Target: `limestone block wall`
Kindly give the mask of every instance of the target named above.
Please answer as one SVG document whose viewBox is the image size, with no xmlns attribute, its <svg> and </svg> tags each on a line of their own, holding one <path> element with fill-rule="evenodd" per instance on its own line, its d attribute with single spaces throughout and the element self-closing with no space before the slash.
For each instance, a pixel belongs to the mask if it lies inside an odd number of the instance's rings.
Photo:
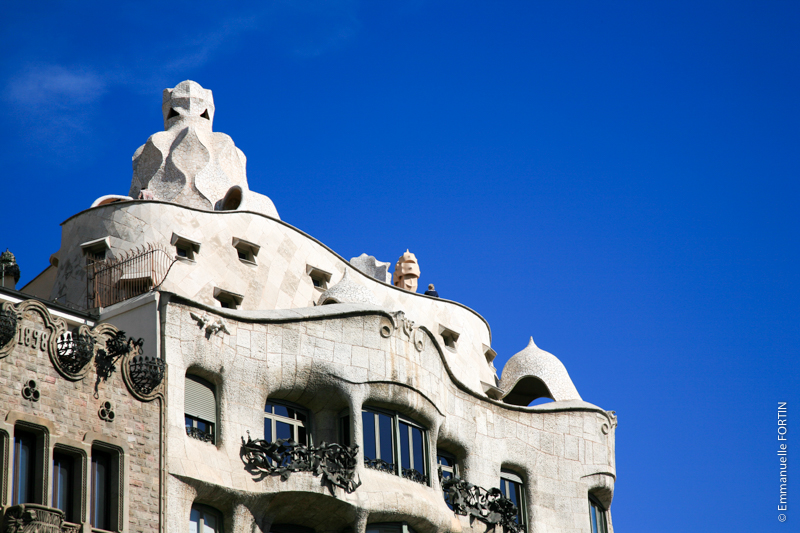
<svg viewBox="0 0 800 533">
<path fill-rule="evenodd" d="M 16 426 L 35 433 L 43 439 L 43 458 L 37 472 L 39 487 L 37 497 L 41 504 L 52 507 L 52 464 L 54 451 L 61 449 L 80 458 L 79 481 L 82 488 L 72 496 L 80 499 L 80 510 L 77 522 L 86 524 L 84 531 L 89 531 L 91 457 L 93 444 L 104 444 L 121 451 L 120 508 L 120 521 L 117 527 L 122 531 L 150 532 L 159 530 L 161 503 L 160 400 L 144 402 L 134 397 L 124 383 L 119 369 L 95 389 L 96 373 L 91 362 L 84 377 L 73 381 L 66 378 L 54 368 L 50 354 L 56 347 L 53 328 L 58 322 L 41 303 L 30 300 L 17 305 L 22 314 L 15 337 L 0 352 L 0 507 L 6 509 L 12 504 L 13 439 Z M 26 399 L 24 389 L 33 380 L 39 395 Z M 105 418 L 101 418 L 101 410 L 106 402 L 111 402 L 113 421 L 105 411 Z M 71 330 L 75 324 L 64 324 Z"/>
<path fill-rule="evenodd" d="M 321 293 L 307 273 L 308 265 L 331 274 L 330 287 L 340 281 L 346 268 L 351 269 L 350 279 L 371 291 L 383 308 L 392 311 L 404 311 L 408 319 L 425 326 L 441 341 L 441 326 L 459 333 L 456 349 L 444 349 L 453 374 L 474 392 L 483 393 L 481 382 L 495 385 L 495 369 L 486 361 L 485 350 L 492 344 L 489 326 L 479 314 L 458 303 L 408 292 L 379 281 L 354 269 L 346 260 L 311 237 L 284 222 L 256 213 L 236 211 L 205 211 L 159 201 L 130 201 L 99 206 L 78 214 L 64 222 L 57 278 L 51 297 L 80 306 L 86 306 L 86 261 L 79 244 L 109 237 L 111 257 L 147 243 L 169 246 L 174 233 L 201 244 L 194 261 L 180 260 L 173 266 L 160 288 L 212 307 L 221 307 L 214 297 L 214 287 L 244 296 L 241 310 L 263 310 L 305 308 L 314 305 Z M 232 242 L 235 237 L 261 246 L 254 265 L 240 260 Z"/>
<path fill-rule="evenodd" d="M 193 503 L 212 505 L 224 514 L 227 532 L 268 531 L 269 524 L 289 521 L 323 531 L 339 532 L 349 528 L 362 533 L 368 522 L 406 521 L 420 533 L 439 531 L 486 531 L 486 524 L 455 515 L 445 504 L 435 469 L 438 448 L 456 456 L 464 479 L 486 488 L 498 487 L 501 469 L 513 469 L 524 479 L 530 532 L 589 533 L 588 492 L 594 493 L 610 506 L 615 476 L 613 444 L 616 421 L 612 414 L 578 399 L 532 407 L 511 407 L 473 392 L 457 379 L 436 336 L 406 323 L 404 315 L 390 313 L 378 307 L 345 304 L 265 313 L 214 310 L 175 297 L 164 309 L 164 354 L 168 363 L 168 531 L 188 531 L 188 516 Z M 239 454 L 242 436 L 263 437 L 264 405 L 268 398 L 292 402 L 309 410 L 311 433 L 315 442 L 338 440 L 337 425 L 340 415 L 350 414 L 352 443 L 362 443 L 361 412 L 363 405 L 396 411 L 426 427 L 429 449 L 427 472 L 432 473 L 430 486 L 364 467 L 361 449 L 356 474 L 363 484 L 350 495 L 337 488 L 334 496 L 310 473 L 295 473 L 286 482 L 275 476 L 258 480 L 245 471 Z M 187 437 L 184 427 L 183 387 L 187 370 L 215 383 L 219 413 L 217 443 L 213 445 Z M 203 312 L 225 319 L 227 331 L 208 335 L 192 315 Z"/>
</svg>

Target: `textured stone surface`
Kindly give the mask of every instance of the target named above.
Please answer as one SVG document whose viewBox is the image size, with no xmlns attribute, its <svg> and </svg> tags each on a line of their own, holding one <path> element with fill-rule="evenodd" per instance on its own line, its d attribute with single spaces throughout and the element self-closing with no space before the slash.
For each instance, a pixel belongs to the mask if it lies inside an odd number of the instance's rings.
<svg viewBox="0 0 800 533">
<path fill-rule="evenodd" d="M 329 289 L 323 292 L 318 301 L 318 305 L 323 305 L 335 303 L 361 303 L 366 304 L 379 305 L 378 301 L 370 290 L 350 279 L 349 274 L 350 270 L 346 269 L 341 281 Z"/>
<path fill-rule="evenodd" d="M 352 265 L 362 272 L 382 282 L 391 283 L 391 279 L 392 277 L 388 270 L 391 265 L 387 262 L 383 262 L 379 261 L 373 256 L 364 253 L 357 257 L 351 258 L 349 262 Z"/>
<path fill-rule="evenodd" d="M 174 89 L 165 89 L 163 95 L 164 132 L 155 133 L 133 155 L 133 176 L 129 196 L 133 198 L 139 198 L 141 190 L 147 190 L 145 197 L 152 195 L 153 199 L 173 202 L 201 209 L 213 210 L 232 188 L 239 187 L 243 198 L 237 209 L 252 209 L 269 216 L 278 217 L 277 211 L 271 201 L 262 195 L 250 195 L 246 175 L 246 158 L 228 135 L 212 131 L 215 110 L 212 92 L 189 80 L 179 83 Z"/>
<path fill-rule="evenodd" d="M 565 366 L 553 355 L 537 347 L 532 336 L 527 347 L 510 358 L 503 369 L 499 386 L 505 393 L 504 398 L 515 392 L 523 397 L 530 396 L 525 405 L 537 398 L 546 394 L 536 395 L 537 388 L 534 380 L 525 392 L 519 389 L 525 387 L 524 379 L 533 378 L 544 383 L 549 391 L 549 397 L 557 401 L 568 400 L 581 400 L 580 396 L 569 376 Z"/>
</svg>

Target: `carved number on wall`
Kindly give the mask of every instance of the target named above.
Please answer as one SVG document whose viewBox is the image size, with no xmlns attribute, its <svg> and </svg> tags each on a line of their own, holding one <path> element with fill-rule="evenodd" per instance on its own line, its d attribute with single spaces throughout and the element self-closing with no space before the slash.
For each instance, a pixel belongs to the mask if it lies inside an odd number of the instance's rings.
<svg viewBox="0 0 800 533">
<path fill-rule="evenodd" d="M 27 347 L 32 347 L 40 351 L 47 351 L 47 344 L 49 336 L 49 332 L 29 327 L 18 328 L 18 344 Z"/>
</svg>

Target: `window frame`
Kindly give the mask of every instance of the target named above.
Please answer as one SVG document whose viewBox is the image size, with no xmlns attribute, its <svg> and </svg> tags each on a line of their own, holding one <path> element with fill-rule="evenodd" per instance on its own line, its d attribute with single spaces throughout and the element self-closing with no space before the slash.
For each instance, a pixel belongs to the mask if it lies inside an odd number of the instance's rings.
<svg viewBox="0 0 800 533">
<path fill-rule="evenodd" d="M 189 262 L 196 262 L 195 256 L 200 253 L 201 243 L 198 242 L 173 232 L 170 241 L 171 246 L 175 246 L 176 259 Z M 180 251 L 184 251 L 184 255 L 181 255 Z"/>
<path fill-rule="evenodd" d="M 190 526 L 192 522 L 192 512 L 196 510 L 200 513 L 200 518 L 197 523 L 197 533 L 204 533 L 205 529 L 205 514 L 214 515 L 218 522 L 218 527 L 214 533 L 224 533 L 224 516 L 222 512 L 215 508 L 205 504 L 193 503 L 190 510 L 189 522 Z"/>
<path fill-rule="evenodd" d="M 381 469 L 377 470 L 391 473 L 399 477 L 415 481 L 410 477 L 403 474 L 402 457 L 401 424 L 409 425 L 409 470 L 414 470 L 422 475 L 424 482 L 420 483 L 431 487 L 430 448 L 427 428 L 421 424 L 395 411 L 391 411 L 367 405 L 363 405 L 361 409 L 362 417 L 362 449 L 365 465 L 367 460 L 366 453 L 366 444 L 364 440 L 366 436 L 363 426 L 363 413 L 372 413 L 375 417 L 375 445 L 376 455 L 375 459 L 383 461 L 392 466 L 392 470 Z M 380 436 L 379 415 L 387 416 L 391 419 L 393 461 L 386 461 L 380 455 Z M 423 468 L 421 472 L 415 468 L 414 454 L 412 450 L 413 442 L 411 428 L 416 428 L 421 431 Z"/>
<path fill-rule="evenodd" d="M 236 250 L 238 259 L 244 263 L 253 266 L 257 265 L 256 258 L 260 250 L 260 246 L 249 241 L 235 237 L 232 237 L 232 245 Z M 245 257 L 241 257 L 243 253 Z"/>
<path fill-rule="evenodd" d="M 244 296 L 215 286 L 213 292 L 214 297 L 223 309 L 238 309 L 242 304 Z"/>
<path fill-rule="evenodd" d="M 90 512 L 88 521 L 93 531 L 95 530 L 117 532 L 122 531 L 123 525 L 123 502 L 124 492 L 123 488 L 124 480 L 123 474 L 124 454 L 123 450 L 117 446 L 99 441 L 94 441 L 91 445 L 89 492 L 90 496 L 89 507 Z M 102 493 L 98 490 L 97 483 L 98 479 L 97 461 L 103 455 L 108 461 L 106 467 L 108 472 L 104 481 Z M 98 505 L 97 497 L 102 494 L 108 499 L 103 506 L 108 515 L 103 524 L 96 524 L 97 518 L 96 514 Z M 108 525 L 108 528 L 100 527 Z"/>
<path fill-rule="evenodd" d="M 288 424 L 292 427 L 292 438 L 295 442 L 309 446 L 313 445 L 313 439 L 311 433 L 311 419 L 309 410 L 292 403 L 268 398 L 265 403 L 264 414 L 265 428 L 267 419 L 271 421 L 271 435 L 272 439 L 267 439 L 266 430 L 263 438 L 269 442 L 275 442 L 277 435 L 277 422 Z M 296 418 L 285 417 L 274 413 L 274 406 L 271 413 L 266 411 L 268 405 L 284 407 L 305 416 L 306 421 L 304 422 Z M 305 442 L 302 442 L 298 439 L 299 427 L 305 428 Z"/>
<path fill-rule="evenodd" d="M 184 378 L 184 426 L 187 436 L 214 445 L 218 444 L 218 429 L 219 407 L 216 384 L 190 371 L 186 371 Z M 187 411 L 186 397 L 187 381 L 193 381 L 199 385 L 209 390 L 213 396 L 214 410 L 214 420 L 209 420 L 196 414 L 189 414 Z M 199 426 L 198 421 L 208 425 L 209 431 L 206 431 Z"/>
<path fill-rule="evenodd" d="M 61 509 L 64 513 L 64 521 L 70 523 L 83 523 L 83 513 L 85 498 L 83 487 L 85 486 L 85 473 L 86 455 L 85 451 L 69 446 L 56 443 L 53 449 L 53 454 L 51 459 L 52 469 L 50 484 L 52 488 L 51 499 L 51 507 Z M 65 459 L 71 461 L 71 471 L 67 480 L 68 501 L 65 510 L 58 505 L 60 471 L 56 468 L 57 456 L 61 456 Z"/>
<path fill-rule="evenodd" d="M 49 434 L 46 428 L 36 425 L 18 421 L 14 426 L 14 435 L 9 441 L 12 458 L 11 472 L 12 476 L 10 484 L 12 489 L 11 500 L 11 505 L 29 503 L 43 505 L 46 500 L 48 488 L 48 482 L 46 478 L 47 468 L 50 459 L 48 454 L 49 440 Z M 19 489 L 21 449 L 23 436 L 31 445 L 31 459 L 27 466 L 27 478 L 26 483 L 29 487 L 24 498 L 20 498 L 18 491 Z"/>
<path fill-rule="evenodd" d="M 457 459 L 455 455 L 445 451 L 440 450 L 437 445 L 437 470 L 442 480 L 446 478 L 445 474 L 449 474 L 449 478 L 460 478 L 460 467 Z M 442 490 L 444 499 L 448 507 L 452 510 L 453 506 L 447 497 L 448 495 L 446 491 Z M 452 466 L 447 465 L 443 465 L 440 459 L 446 459 L 452 463 Z"/>
<path fill-rule="evenodd" d="M 502 468 L 500 478 L 500 490 L 504 497 L 509 498 L 509 490 L 512 486 L 518 490 L 517 497 L 518 501 L 516 505 L 518 509 L 518 523 L 522 526 L 523 531 L 527 531 L 527 497 L 524 479 L 514 471 Z"/>
<path fill-rule="evenodd" d="M 593 533 L 608 533 L 608 511 L 594 494 L 589 493 L 588 497 L 589 503 L 590 531 Z"/>
</svg>

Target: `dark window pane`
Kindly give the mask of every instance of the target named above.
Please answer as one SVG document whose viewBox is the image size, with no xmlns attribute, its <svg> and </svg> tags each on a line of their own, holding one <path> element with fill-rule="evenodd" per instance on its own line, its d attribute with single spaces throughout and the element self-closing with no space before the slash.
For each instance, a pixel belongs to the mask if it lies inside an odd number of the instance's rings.
<svg viewBox="0 0 800 533">
<path fill-rule="evenodd" d="M 345 446 L 350 446 L 350 416 L 346 416 L 341 418 L 340 423 L 341 421 L 340 432 L 341 444 Z"/>
<path fill-rule="evenodd" d="M 407 424 L 400 422 L 400 430 L 399 441 L 400 439 L 401 464 L 402 468 L 408 469 L 411 468 L 410 457 L 410 453 L 409 438 L 408 431 L 409 427 Z"/>
<path fill-rule="evenodd" d="M 268 402 L 267 402 L 265 406 L 265 412 L 268 413 L 273 413 L 273 411 L 274 405 Z"/>
<path fill-rule="evenodd" d="M 53 482 L 53 507 L 63 511 L 65 520 L 69 522 L 74 522 L 72 514 L 72 490 L 71 484 L 73 479 L 73 464 L 74 460 L 71 456 L 56 452 L 54 453 Z"/>
<path fill-rule="evenodd" d="M 293 439 L 292 429 L 292 425 L 282 422 L 276 422 L 276 440 L 283 439 Z"/>
<path fill-rule="evenodd" d="M 388 463 L 394 463 L 393 446 L 393 436 L 392 425 L 393 419 L 387 415 L 379 414 L 380 448 L 381 459 Z"/>
<path fill-rule="evenodd" d="M 286 406 L 278 405 L 274 405 L 274 413 L 279 416 L 288 417 L 289 417 L 289 410 Z"/>
<path fill-rule="evenodd" d="M 412 437 L 412 446 L 414 462 L 414 468 L 421 473 L 425 475 L 426 469 L 423 447 L 422 430 L 413 426 L 411 429 Z"/>
<path fill-rule="evenodd" d="M 272 420 L 267 418 L 264 422 L 264 439 L 269 442 L 273 442 L 272 429 Z"/>
<path fill-rule="evenodd" d="M 307 439 L 306 428 L 302 426 L 298 426 L 297 431 L 298 435 L 296 439 L 298 443 L 306 445 L 308 444 Z"/>
<path fill-rule="evenodd" d="M 439 455 L 437 459 L 438 464 L 445 466 L 453 466 L 451 459 L 445 456 Z"/>
<path fill-rule="evenodd" d="M 377 459 L 376 450 L 376 438 L 374 414 L 370 412 L 362 412 L 363 438 L 363 446 L 365 459 Z"/>
<path fill-rule="evenodd" d="M 296 419 L 304 423 L 305 425 L 307 418 L 307 416 L 303 413 L 299 411 L 294 411 L 294 415 Z"/>
<path fill-rule="evenodd" d="M 31 503 L 35 503 L 35 481 L 34 479 L 36 467 L 36 437 L 34 434 L 18 431 L 15 434 L 15 448 L 13 500 L 13 504 Z"/>
<path fill-rule="evenodd" d="M 194 507 L 192 507 L 190 517 L 190 533 L 202 533 L 200 529 L 200 525 L 201 515 L 200 511 Z"/>
<path fill-rule="evenodd" d="M 187 416 L 185 416 L 185 427 L 190 428 L 188 427 L 193 427 L 193 422 L 191 417 Z"/>
<path fill-rule="evenodd" d="M 111 462 L 109 454 L 95 450 L 92 450 L 92 498 L 91 523 L 94 527 L 102 529 L 110 529 L 110 500 L 109 495 L 111 488 L 109 481 Z"/>
</svg>

